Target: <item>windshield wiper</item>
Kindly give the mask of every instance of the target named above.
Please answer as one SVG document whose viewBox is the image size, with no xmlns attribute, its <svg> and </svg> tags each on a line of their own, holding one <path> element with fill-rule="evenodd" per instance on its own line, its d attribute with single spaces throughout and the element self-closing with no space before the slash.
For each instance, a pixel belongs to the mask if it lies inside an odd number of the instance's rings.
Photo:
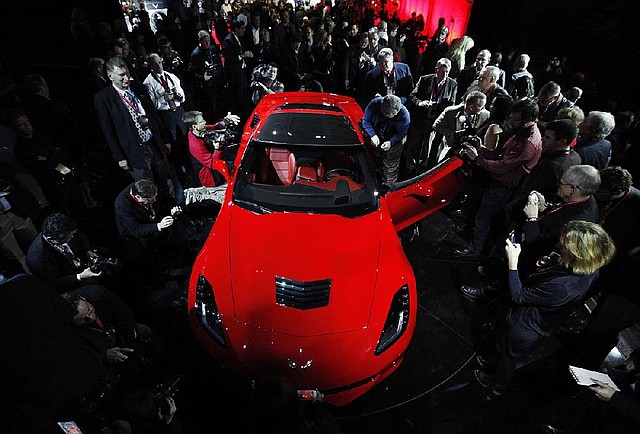
<svg viewBox="0 0 640 434">
<path fill-rule="evenodd" d="M 250 210 L 264 214 L 270 213 L 273 212 L 272 210 L 256 203 L 240 199 L 235 199 L 235 203 L 242 205 Z"/>
<path fill-rule="evenodd" d="M 331 198 L 335 195 L 332 193 L 311 193 L 291 192 L 280 192 L 277 194 L 284 196 L 305 197 L 314 197 L 327 198 Z"/>
</svg>

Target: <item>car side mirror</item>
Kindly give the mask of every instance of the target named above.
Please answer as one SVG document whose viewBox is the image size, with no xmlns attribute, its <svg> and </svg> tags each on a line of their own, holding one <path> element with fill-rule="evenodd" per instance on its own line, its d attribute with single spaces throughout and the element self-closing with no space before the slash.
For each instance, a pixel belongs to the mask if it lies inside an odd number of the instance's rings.
<svg viewBox="0 0 640 434">
<path fill-rule="evenodd" d="M 222 174 L 225 179 L 226 182 L 229 183 L 231 179 L 231 173 L 230 173 L 228 165 L 226 161 L 219 159 L 213 161 L 213 166 L 212 168 Z"/>
</svg>

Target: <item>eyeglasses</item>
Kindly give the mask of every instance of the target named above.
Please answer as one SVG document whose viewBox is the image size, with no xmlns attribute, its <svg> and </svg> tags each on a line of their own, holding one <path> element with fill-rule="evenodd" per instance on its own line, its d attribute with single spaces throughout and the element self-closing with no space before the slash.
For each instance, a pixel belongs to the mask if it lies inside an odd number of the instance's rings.
<svg viewBox="0 0 640 434">
<path fill-rule="evenodd" d="M 157 195 L 154 196 L 150 198 L 145 198 L 141 196 L 137 195 L 135 197 L 137 201 L 141 204 L 145 205 L 153 203 L 157 200 Z"/>
<path fill-rule="evenodd" d="M 546 107 L 551 104 L 551 103 L 556 101 L 559 97 L 559 95 L 558 95 L 548 98 L 540 97 L 538 100 L 539 105 L 545 107 Z"/>
<path fill-rule="evenodd" d="M 62 244 L 64 244 L 70 242 L 74 237 L 77 230 L 73 230 L 72 232 L 65 236 L 60 239 L 57 240 L 50 237 L 46 237 L 50 242 L 57 245 Z"/>
<path fill-rule="evenodd" d="M 557 184 L 559 186 L 567 186 L 573 189 L 580 189 L 580 187 L 567 183 L 561 180 L 559 180 Z"/>
<path fill-rule="evenodd" d="M 86 324 L 95 321 L 95 309 L 93 305 L 83 297 L 80 297 L 76 306 L 77 312 L 74 316 L 74 321 L 78 324 Z"/>
</svg>

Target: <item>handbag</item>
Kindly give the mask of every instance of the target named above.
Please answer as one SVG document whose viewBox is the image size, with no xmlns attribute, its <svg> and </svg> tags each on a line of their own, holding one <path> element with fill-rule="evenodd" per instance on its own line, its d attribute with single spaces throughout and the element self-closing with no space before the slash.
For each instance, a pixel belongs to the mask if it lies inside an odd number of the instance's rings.
<svg viewBox="0 0 640 434">
<path fill-rule="evenodd" d="M 577 334 L 583 331 L 587 326 L 593 312 L 597 307 L 602 293 L 598 292 L 582 301 L 570 315 L 558 326 L 557 332 L 561 334 Z"/>
</svg>

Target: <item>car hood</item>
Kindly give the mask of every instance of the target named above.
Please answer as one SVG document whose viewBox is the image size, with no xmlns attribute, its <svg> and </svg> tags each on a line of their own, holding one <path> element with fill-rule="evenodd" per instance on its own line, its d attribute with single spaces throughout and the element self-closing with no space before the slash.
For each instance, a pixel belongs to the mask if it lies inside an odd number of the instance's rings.
<svg viewBox="0 0 640 434">
<path fill-rule="evenodd" d="M 235 320 L 250 326 L 259 326 L 278 333 L 302 335 L 314 335 L 359 330 L 367 326 L 376 286 L 380 247 L 381 215 L 379 211 L 354 219 L 331 215 L 296 213 L 274 213 L 258 215 L 234 205 L 229 220 L 229 235 L 230 287 L 232 291 Z M 304 283 L 318 281 L 329 283 L 328 297 L 324 296 L 320 306 L 300 308 L 276 301 L 276 277 L 287 282 L 294 281 Z"/>
</svg>

